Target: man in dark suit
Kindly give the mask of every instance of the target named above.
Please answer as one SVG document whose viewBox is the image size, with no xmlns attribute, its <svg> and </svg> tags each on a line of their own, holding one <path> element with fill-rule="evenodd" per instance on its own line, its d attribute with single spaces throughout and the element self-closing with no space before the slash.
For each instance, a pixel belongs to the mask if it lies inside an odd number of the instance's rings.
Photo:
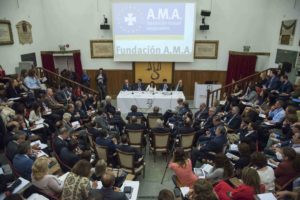
<svg viewBox="0 0 300 200">
<path fill-rule="evenodd" d="M 97 116 L 95 117 L 95 121 L 97 125 L 98 128 L 102 128 L 102 130 L 104 130 L 109 131 L 110 129 L 109 123 L 108 123 L 106 114 L 105 113 L 103 109 L 98 109 Z"/>
<path fill-rule="evenodd" d="M 159 107 L 158 106 L 154 106 L 153 108 L 153 112 L 149 113 L 148 112 L 147 118 L 150 117 L 154 117 L 162 119 L 163 116 L 162 113 L 159 113 Z"/>
<path fill-rule="evenodd" d="M 221 125 L 223 125 L 223 121 L 222 123 L 220 116 L 216 115 L 215 115 L 212 120 L 213 126 L 204 132 L 204 134 L 199 137 L 197 141 L 199 142 L 197 143 L 202 143 L 202 144 L 213 139 L 216 135 L 216 129 Z"/>
<path fill-rule="evenodd" d="M 281 83 L 278 93 L 279 91 L 280 96 L 290 96 L 290 94 L 293 90 L 293 86 L 291 82 L 288 80 L 288 76 L 287 75 L 283 75 L 282 77 L 281 75 Z"/>
<path fill-rule="evenodd" d="M 18 147 L 18 154 L 15 155 L 13 159 L 13 165 L 17 172 L 24 178 L 30 181 L 31 180 L 32 166 L 34 161 L 28 156 L 32 153 L 32 150 L 29 141 L 25 141 L 21 143 L 20 143 Z"/>
<path fill-rule="evenodd" d="M 125 78 L 124 83 L 122 87 L 122 91 L 129 91 L 133 90 L 133 88 L 129 82 L 127 78 L 126 80 Z"/>
<path fill-rule="evenodd" d="M 131 108 L 131 112 L 128 113 L 126 117 L 126 120 L 128 120 L 133 116 L 135 116 L 139 118 L 142 118 L 143 121 L 145 121 L 145 118 L 143 113 L 142 112 L 138 112 L 138 109 L 136 105 L 132 105 Z"/>
<path fill-rule="evenodd" d="M 63 115 L 64 105 L 57 102 L 55 98 L 54 99 L 54 94 L 52 89 L 48 87 L 46 95 L 44 102 L 45 101 L 46 106 L 52 110 L 52 112 L 61 116 Z"/>
<path fill-rule="evenodd" d="M 96 144 L 107 147 L 108 149 L 108 153 L 109 155 L 113 155 L 116 151 L 116 146 L 117 142 L 116 138 L 109 138 L 107 131 L 103 130 L 100 131 L 100 136 L 96 138 Z"/>
<path fill-rule="evenodd" d="M 277 90 L 279 89 L 280 85 L 280 81 L 279 79 L 277 70 L 273 69 L 275 70 L 271 70 L 270 78 L 267 83 L 266 85 L 266 89 L 268 89 L 268 91 Z"/>
<path fill-rule="evenodd" d="M 138 79 L 138 81 L 135 85 L 134 90 L 139 91 L 144 91 L 145 90 L 145 86 L 143 82 L 142 83 L 142 79 Z"/>
<path fill-rule="evenodd" d="M 71 168 L 80 160 L 80 156 L 75 153 L 75 150 L 78 146 L 78 142 L 75 140 L 71 140 L 68 147 L 62 147 L 61 151 L 60 152 L 59 157 L 65 164 Z"/>
<path fill-rule="evenodd" d="M 57 155 L 59 155 L 59 152 L 60 154 L 62 148 L 64 147 L 68 148 L 69 144 L 68 137 L 69 139 L 69 133 L 67 129 L 63 127 L 59 130 L 59 135 L 55 138 L 54 143 L 54 150 Z"/>
<path fill-rule="evenodd" d="M 207 103 L 201 103 L 200 106 L 199 110 L 194 114 L 194 119 L 197 120 L 202 120 L 207 118 L 208 116 L 208 108 L 206 104 Z"/>
<path fill-rule="evenodd" d="M 113 114 L 112 118 L 109 119 L 109 124 L 114 126 L 117 127 L 119 132 L 122 133 L 123 133 L 124 128 L 126 125 L 126 124 L 121 115 L 121 112 L 120 111 L 116 111 L 114 115 Z"/>
<path fill-rule="evenodd" d="M 126 134 L 123 134 L 121 137 L 121 142 L 118 146 L 117 144 L 117 149 L 119 149 L 121 151 L 129 153 L 134 153 L 134 158 L 135 162 L 139 162 L 142 161 L 143 157 L 143 154 L 135 148 L 131 147 L 128 143 L 128 138 Z"/>
<path fill-rule="evenodd" d="M 183 89 L 182 80 L 179 80 L 177 84 L 174 86 L 173 91 L 183 91 Z"/>
<path fill-rule="evenodd" d="M 160 86 L 159 90 L 162 91 L 170 91 L 171 90 L 171 86 L 167 83 L 167 79 L 163 79 L 163 82 Z"/>
<path fill-rule="evenodd" d="M 164 126 L 163 121 L 161 119 L 157 119 L 156 124 L 157 125 L 153 128 L 151 130 L 150 134 L 155 133 L 170 133 L 170 129 Z"/>
<path fill-rule="evenodd" d="M 131 123 L 126 125 L 126 129 L 129 130 L 144 130 L 144 132 L 146 128 L 144 124 L 141 124 L 137 123 L 137 118 L 136 116 L 132 116 L 131 119 Z"/>
<path fill-rule="evenodd" d="M 125 194 L 126 193 L 120 192 L 118 192 L 114 190 L 115 178 L 113 174 L 109 173 L 106 173 L 102 176 L 101 181 L 103 186 L 99 191 L 102 195 L 104 200 L 128 200 L 128 199 Z"/>
<path fill-rule="evenodd" d="M 197 160 L 208 159 L 213 159 L 213 157 L 209 152 L 217 153 L 221 153 L 223 149 L 223 147 L 227 142 L 226 134 L 226 130 L 224 126 L 220 125 L 217 129 L 215 133 L 217 135 L 212 140 L 205 144 L 201 146 L 200 144 L 197 149 L 193 150 L 191 156 L 192 164 L 193 168 L 195 165 Z"/>
<path fill-rule="evenodd" d="M 240 110 L 238 106 L 233 106 L 231 110 L 231 114 L 230 112 L 224 119 L 226 127 L 228 127 L 230 131 L 234 131 L 240 128 L 240 127 L 242 120 L 241 116 L 239 114 Z"/>
<path fill-rule="evenodd" d="M 192 122 L 190 118 L 188 117 L 187 116 L 184 120 L 184 125 L 183 127 L 179 127 L 177 128 L 176 135 L 187 134 L 187 133 L 191 133 L 195 131 L 193 127 L 191 126 L 192 124 Z"/>
<path fill-rule="evenodd" d="M 106 103 L 104 108 L 105 112 L 109 115 L 114 115 L 116 111 L 116 108 L 111 104 L 111 100 L 112 100 L 111 96 L 106 96 L 105 99 L 105 103 Z"/>
<path fill-rule="evenodd" d="M 67 87 L 66 84 L 62 84 L 60 87 L 60 90 L 57 91 L 55 95 L 55 97 L 59 103 L 61 103 L 65 105 L 69 102 L 71 101 L 71 93 L 69 92 Z"/>
<path fill-rule="evenodd" d="M 23 131 L 20 131 L 16 132 L 13 136 L 13 140 L 8 143 L 6 147 L 6 155 L 9 160 L 12 161 L 14 157 L 18 152 L 18 148 L 19 144 L 25 141 L 26 139 L 26 135 Z"/>
<path fill-rule="evenodd" d="M 203 131 L 205 132 L 207 130 L 213 127 L 213 118 L 216 114 L 216 108 L 214 107 L 210 107 L 212 108 L 209 108 L 208 112 L 208 116 L 205 121 L 202 122 L 204 123 L 194 124 L 194 128 L 197 130 L 198 130 L 203 133 Z"/>
</svg>

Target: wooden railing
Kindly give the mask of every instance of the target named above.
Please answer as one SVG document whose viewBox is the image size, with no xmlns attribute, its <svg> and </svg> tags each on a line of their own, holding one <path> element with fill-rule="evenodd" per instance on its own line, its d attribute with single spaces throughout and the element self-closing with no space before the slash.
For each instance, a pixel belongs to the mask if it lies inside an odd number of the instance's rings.
<svg viewBox="0 0 300 200">
<path fill-rule="evenodd" d="M 229 95 L 234 91 L 234 89 L 236 86 L 237 85 L 242 89 L 245 91 L 250 82 L 254 83 L 258 82 L 260 79 L 261 74 L 267 75 L 267 73 L 268 71 L 273 69 L 274 68 L 270 68 L 263 71 L 259 72 L 258 72 L 242 79 L 224 86 L 218 89 L 211 91 L 209 88 L 207 91 L 207 98 L 206 102 L 208 106 L 212 106 L 215 99 L 220 99 L 218 98 L 219 96 L 221 100 L 225 98 L 222 98 Z"/>
<path fill-rule="evenodd" d="M 73 88 L 79 88 L 86 93 L 99 95 L 99 92 L 83 85 L 79 83 L 64 77 L 60 75 L 59 74 L 46 69 L 45 68 L 37 67 L 37 72 L 40 77 L 46 76 L 45 77 L 47 78 L 47 82 L 53 87 L 55 87 L 57 88 L 63 83 L 67 84 L 67 86 L 71 86 Z"/>
</svg>

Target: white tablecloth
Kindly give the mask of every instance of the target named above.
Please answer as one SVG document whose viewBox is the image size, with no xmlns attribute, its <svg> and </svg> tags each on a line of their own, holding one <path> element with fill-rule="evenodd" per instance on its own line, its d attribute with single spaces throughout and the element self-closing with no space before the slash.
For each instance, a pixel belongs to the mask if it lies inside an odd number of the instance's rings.
<svg viewBox="0 0 300 200">
<path fill-rule="evenodd" d="M 120 92 L 117 97 L 117 106 L 121 111 L 122 113 L 126 113 L 130 112 L 131 105 L 135 105 L 138 107 L 139 111 L 147 113 L 152 112 L 154 106 L 158 106 L 160 108 L 160 112 L 164 113 L 165 111 L 169 109 L 174 110 L 177 105 L 177 99 L 180 98 L 185 99 L 183 92 L 174 91 L 172 92 L 163 92 L 159 91 L 154 93 L 155 94 L 143 91 L 120 91 Z"/>
</svg>

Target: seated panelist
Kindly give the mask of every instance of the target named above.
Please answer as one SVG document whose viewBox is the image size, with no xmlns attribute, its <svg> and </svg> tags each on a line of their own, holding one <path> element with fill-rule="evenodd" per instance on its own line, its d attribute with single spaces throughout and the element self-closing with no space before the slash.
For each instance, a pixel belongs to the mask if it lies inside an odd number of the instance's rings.
<svg viewBox="0 0 300 200">
<path fill-rule="evenodd" d="M 183 91 L 183 87 L 182 80 L 179 80 L 177 84 L 174 86 L 173 91 Z"/>
<path fill-rule="evenodd" d="M 142 79 L 138 79 L 138 81 L 135 85 L 134 90 L 139 91 L 144 91 L 145 90 L 145 86 L 143 82 L 142 83 Z"/>
<path fill-rule="evenodd" d="M 151 81 L 149 85 L 147 86 L 146 91 L 148 92 L 152 92 L 152 93 L 156 92 L 156 87 L 154 81 Z"/>
<path fill-rule="evenodd" d="M 167 79 L 163 79 L 163 83 L 161 84 L 159 89 L 161 90 L 159 91 L 170 91 L 171 87 L 167 82 Z"/>
<path fill-rule="evenodd" d="M 128 79 L 125 79 L 124 82 L 122 89 L 122 91 L 131 91 L 133 88 L 131 84 L 129 83 Z"/>
</svg>

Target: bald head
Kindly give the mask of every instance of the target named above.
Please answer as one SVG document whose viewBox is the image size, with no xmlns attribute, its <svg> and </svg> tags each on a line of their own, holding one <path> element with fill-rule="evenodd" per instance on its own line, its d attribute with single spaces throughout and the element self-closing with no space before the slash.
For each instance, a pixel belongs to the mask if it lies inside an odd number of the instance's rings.
<svg viewBox="0 0 300 200">
<path fill-rule="evenodd" d="M 113 186 L 115 182 L 115 178 L 113 174 L 109 173 L 105 173 L 102 177 L 101 180 L 103 187 L 108 188 L 112 187 Z"/>
<path fill-rule="evenodd" d="M 53 94 L 53 90 L 50 88 L 47 89 L 47 94 L 48 96 L 52 96 Z"/>
</svg>

